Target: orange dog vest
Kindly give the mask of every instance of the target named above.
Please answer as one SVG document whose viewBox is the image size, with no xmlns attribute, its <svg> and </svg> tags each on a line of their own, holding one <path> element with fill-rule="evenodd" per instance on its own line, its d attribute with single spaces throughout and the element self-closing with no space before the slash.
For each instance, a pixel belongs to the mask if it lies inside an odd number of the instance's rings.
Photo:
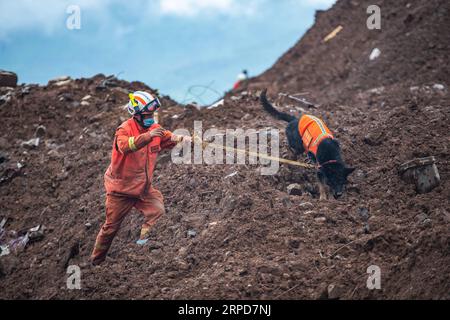
<svg viewBox="0 0 450 320">
<path fill-rule="evenodd" d="M 303 115 L 299 121 L 298 129 L 304 146 L 305 152 L 312 152 L 316 157 L 318 146 L 323 139 L 328 138 L 334 138 L 331 132 L 328 128 L 323 121 L 318 118 L 311 115 Z"/>
</svg>

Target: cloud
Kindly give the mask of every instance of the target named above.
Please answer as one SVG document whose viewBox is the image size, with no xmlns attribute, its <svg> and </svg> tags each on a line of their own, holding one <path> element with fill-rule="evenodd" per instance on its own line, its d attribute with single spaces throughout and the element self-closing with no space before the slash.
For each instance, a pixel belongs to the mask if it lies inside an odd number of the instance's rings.
<svg viewBox="0 0 450 320">
<path fill-rule="evenodd" d="M 256 5 L 256 1 L 246 1 L 245 5 L 241 3 L 244 1 L 239 2 L 236 0 L 160 0 L 160 12 L 164 15 L 173 15 L 187 17 L 197 16 L 201 14 L 224 14 L 239 15 L 243 14 L 245 15 L 253 13 Z"/>
<path fill-rule="evenodd" d="M 150 14 L 156 17 L 174 16 L 187 19 L 218 15 L 241 16 L 249 16 L 271 7 L 270 0 L 158 0 L 151 1 L 141 0 L 126 1 L 118 0 L 18 0 L 11 1 L 0 0 L 0 40 L 11 40 L 11 34 L 17 31 L 27 31 L 49 35 L 66 31 L 66 20 L 69 16 L 66 10 L 71 5 L 79 5 L 81 10 L 81 28 L 84 28 L 87 15 L 90 26 L 95 25 L 101 27 L 115 25 L 111 33 L 118 37 L 123 37 L 131 32 L 132 28 L 120 24 L 117 14 L 126 15 L 138 24 L 140 22 L 145 24 Z M 336 0 L 291 0 L 294 7 L 313 7 L 317 9 L 325 9 L 331 6 Z"/>
<path fill-rule="evenodd" d="M 296 4 L 304 6 L 312 7 L 318 9 L 327 9 L 331 7 L 336 1 L 337 0 L 294 0 Z"/>
<path fill-rule="evenodd" d="M 7 37 L 10 32 L 27 30 L 40 32 L 44 34 L 52 34 L 60 30 L 64 30 L 66 20 L 69 15 L 66 11 L 69 6 L 74 5 L 80 6 L 82 16 L 87 10 L 102 14 L 103 10 L 117 0 L 44 0 L 40 1 L 30 0 L 17 0 L 15 1 L 0 1 L 0 21 L 3 21 L 0 25 L 0 39 Z"/>
</svg>

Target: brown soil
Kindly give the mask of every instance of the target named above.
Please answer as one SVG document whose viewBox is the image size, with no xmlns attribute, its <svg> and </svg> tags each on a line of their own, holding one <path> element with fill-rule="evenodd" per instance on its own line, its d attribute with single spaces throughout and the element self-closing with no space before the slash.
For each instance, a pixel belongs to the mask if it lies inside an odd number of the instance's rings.
<svg viewBox="0 0 450 320">
<path fill-rule="evenodd" d="M 257 99 L 257 91 L 268 86 L 271 98 L 282 110 L 299 114 L 304 109 L 323 118 L 341 143 L 345 160 L 357 169 L 352 175 L 343 199 L 321 201 L 317 198 L 314 172 L 283 164 L 275 176 L 260 176 L 256 166 L 220 165 L 175 165 L 163 154 L 155 174 L 155 185 L 165 196 L 167 212 L 154 227 L 150 246 L 138 248 L 135 244 L 143 218 L 135 212 L 129 215 L 114 242 L 106 262 L 96 267 L 85 265 L 104 217 L 103 173 L 109 163 L 113 131 L 127 116 L 123 108 L 129 91 L 140 89 L 152 90 L 142 83 L 119 81 L 102 89 L 96 88 L 106 77 L 99 75 L 91 79 L 77 79 L 64 86 L 19 86 L 12 91 L 10 101 L 0 105 L 2 124 L 0 177 L 5 178 L 0 187 L 1 217 L 8 217 L 6 230 L 20 230 L 41 224 L 45 227 L 43 240 L 28 245 L 23 252 L 0 257 L 0 298 L 49 299 L 178 299 L 182 298 L 279 299 L 312 299 L 338 297 L 342 299 L 450 299 L 450 144 L 449 127 L 450 109 L 448 83 L 450 77 L 448 56 L 449 2 L 436 1 L 377 1 L 382 9 L 382 31 L 365 28 L 366 10 L 371 1 L 340 1 L 330 10 L 317 15 L 315 24 L 295 47 L 289 50 L 271 69 L 247 83 L 246 94 L 228 94 L 222 107 L 199 111 L 191 106 L 179 106 L 167 96 L 163 98 L 162 124 L 169 129 L 192 128 L 194 119 L 203 121 L 203 128 L 255 128 L 278 127 L 281 132 L 283 157 L 291 157 L 286 150 L 283 129 L 286 124 L 272 118 L 262 110 Z M 428 194 L 417 194 L 412 186 L 399 179 L 398 166 L 408 159 L 435 155 L 442 183 Z M 73 264 L 82 265 L 82 290 L 66 290 L 66 266 Z M 308 91 L 306 98 L 320 105 L 317 109 L 310 109 L 292 100 L 277 98 L 277 92 L 294 93 Z M 381 290 L 366 289 L 367 269 L 371 264 L 381 267 Z M 33 138 L 38 125 L 46 126 L 46 131 L 37 149 L 26 149 L 20 143 Z M 285 188 L 291 183 L 299 183 L 308 191 L 299 196 L 289 196 Z M 320 41 L 339 24 L 345 27 L 335 38 L 325 44 Z M 377 46 L 382 52 L 378 59 L 369 62 L 369 54 Z M 92 96 L 87 106 L 79 103 L 86 94 Z M 336 287 L 331 297 L 326 293 L 329 284 Z M 26 165 L 14 175 L 17 162 Z M 196 237 L 188 237 L 187 230 L 196 230 Z M 444 84 L 444 89 L 433 88 L 434 84 Z M 236 170 L 236 176 L 223 178 Z"/>
</svg>

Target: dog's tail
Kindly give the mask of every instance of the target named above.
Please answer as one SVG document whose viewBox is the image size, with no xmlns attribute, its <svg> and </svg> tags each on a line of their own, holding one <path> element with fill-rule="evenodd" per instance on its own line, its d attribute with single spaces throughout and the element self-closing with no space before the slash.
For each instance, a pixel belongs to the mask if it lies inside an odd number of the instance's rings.
<svg viewBox="0 0 450 320">
<path fill-rule="evenodd" d="M 260 101 L 264 109 L 270 114 L 276 118 L 288 122 L 292 121 L 296 119 L 297 118 L 293 116 L 283 112 L 278 111 L 267 99 L 266 93 L 268 89 L 264 89 L 261 93 L 260 97 Z"/>
</svg>

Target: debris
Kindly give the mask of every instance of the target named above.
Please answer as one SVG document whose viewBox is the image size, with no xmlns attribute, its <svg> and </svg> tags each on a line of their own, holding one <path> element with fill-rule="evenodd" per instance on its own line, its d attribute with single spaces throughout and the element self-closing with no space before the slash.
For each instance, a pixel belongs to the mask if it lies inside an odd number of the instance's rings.
<svg viewBox="0 0 450 320">
<path fill-rule="evenodd" d="M 59 87 L 64 86 L 70 84 L 70 82 L 73 80 L 69 79 L 67 80 L 59 81 L 54 83 L 54 85 L 59 86 Z"/>
<path fill-rule="evenodd" d="M 49 84 L 55 83 L 68 80 L 71 78 L 68 76 L 61 76 L 50 80 L 49 79 Z"/>
<path fill-rule="evenodd" d="M 372 61 L 376 59 L 380 56 L 381 52 L 380 49 L 376 48 L 374 48 L 371 53 L 369 57 L 370 61 Z"/>
<path fill-rule="evenodd" d="M 282 96 L 287 97 L 293 100 L 300 102 L 304 104 L 308 107 L 313 108 L 315 108 L 319 107 L 303 98 L 299 98 L 289 94 L 283 93 L 279 93 L 279 96 Z"/>
<path fill-rule="evenodd" d="M 16 73 L 15 75 L 15 73 L 3 70 L 0 70 L 0 87 L 16 87 L 17 85 L 18 78 Z"/>
<path fill-rule="evenodd" d="M 190 231 L 189 229 L 187 233 L 188 237 L 192 238 L 196 236 L 197 234 L 197 232 L 195 230 L 191 229 Z"/>
<path fill-rule="evenodd" d="M 232 173 L 227 175 L 227 176 L 224 177 L 224 179 L 231 177 L 232 177 L 238 174 L 238 171 L 236 171 Z"/>
<path fill-rule="evenodd" d="M 302 195 L 302 186 L 299 184 L 291 184 L 287 187 L 287 191 L 289 195 Z"/>
<path fill-rule="evenodd" d="M 42 240 L 44 236 L 43 232 L 40 225 L 38 226 L 18 232 L 12 231 L 8 234 L 15 236 L 12 240 L 6 241 L 1 242 L 1 255 L 6 255 L 12 252 L 17 253 L 25 249 L 29 242 L 30 243 L 36 242 Z M 4 231 L 3 227 L 6 222 L 4 218 L 0 224 L 1 226 L 0 230 Z"/>
<path fill-rule="evenodd" d="M 10 252 L 10 251 L 8 246 L 6 245 L 0 245 L 0 256 L 5 256 L 11 253 Z"/>
<path fill-rule="evenodd" d="M 89 223 L 85 223 L 85 226 L 88 230 L 92 225 L 92 224 L 88 222 Z"/>
<path fill-rule="evenodd" d="M 331 32 L 323 39 L 323 42 L 327 42 L 332 39 L 341 31 L 342 31 L 343 27 L 340 25 L 337 27 Z"/>
<path fill-rule="evenodd" d="M 418 158 L 407 162 L 403 164 L 399 167 L 399 172 L 403 180 L 410 183 L 414 183 L 416 187 L 416 191 L 419 193 L 425 193 L 429 192 L 440 184 L 440 176 L 437 167 L 435 163 L 436 161 L 435 157 L 431 156 L 431 157 L 422 158 Z"/>
<path fill-rule="evenodd" d="M 35 137 L 43 137 L 46 133 L 46 127 L 42 125 L 40 125 L 36 128 L 35 133 Z"/>
<path fill-rule="evenodd" d="M 40 139 L 38 136 L 37 138 L 33 138 L 27 141 L 21 143 L 21 146 L 28 148 L 35 148 L 39 146 Z"/>
<path fill-rule="evenodd" d="M 96 86 L 96 89 L 99 90 L 104 90 L 108 87 L 117 87 L 118 85 L 118 80 L 115 75 L 109 75 L 111 76 L 107 76 L 104 80 L 102 80 L 100 84 Z"/>
<path fill-rule="evenodd" d="M 0 97 L 0 105 L 4 103 L 8 103 L 11 99 L 13 95 L 12 91 L 10 91 L 5 94 L 1 96 Z"/>
<path fill-rule="evenodd" d="M 16 254 L 21 251 L 25 248 L 29 241 L 29 235 L 27 232 L 26 234 L 10 241 L 8 245 L 8 249 Z"/>
<path fill-rule="evenodd" d="M 0 177 L 0 184 L 5 183 L 10 181 L 14 178 L 20 174 L 21 169 L 23 166 L 22 164 L 18 163 L 17 162 L 17 167 L 9 167 L 4 170 Z"/>
<path fill-rule="evenodd" d="M 30 244 L 31 243 L 39 241 L 43 239 L 44 238 L 44 234 L 42 230 L 40 225 L 36 226 L 36 227 L 29 229 L 28 234 Z"/>
<path fill-rule="evenodd" d="M 81 104 L 81 106 L 88 106 L 91 104 L 87 101 L 82 101 Z"/>
<path fill-rule="evenodd" d="M 81 101 L 85 101 L 89 100 L 92 96 L 91 95 L 87 95 L 83 97 Z"/>
<path fill-rule="evenodd" d="M 220 99 L 220 100 L 216 102 L 208 107 L 207 108 L 207 109 L 211 109 L 219 106 L 223 106 L 224 104 L 224 99 Z"/>
<path fill-rule="evenodd" d="M 139 245 L 144 245 L 149 241 L 148 237 L 147 239 L 140 239 L 136 241 L 136 244 Z"/>
</svg>

